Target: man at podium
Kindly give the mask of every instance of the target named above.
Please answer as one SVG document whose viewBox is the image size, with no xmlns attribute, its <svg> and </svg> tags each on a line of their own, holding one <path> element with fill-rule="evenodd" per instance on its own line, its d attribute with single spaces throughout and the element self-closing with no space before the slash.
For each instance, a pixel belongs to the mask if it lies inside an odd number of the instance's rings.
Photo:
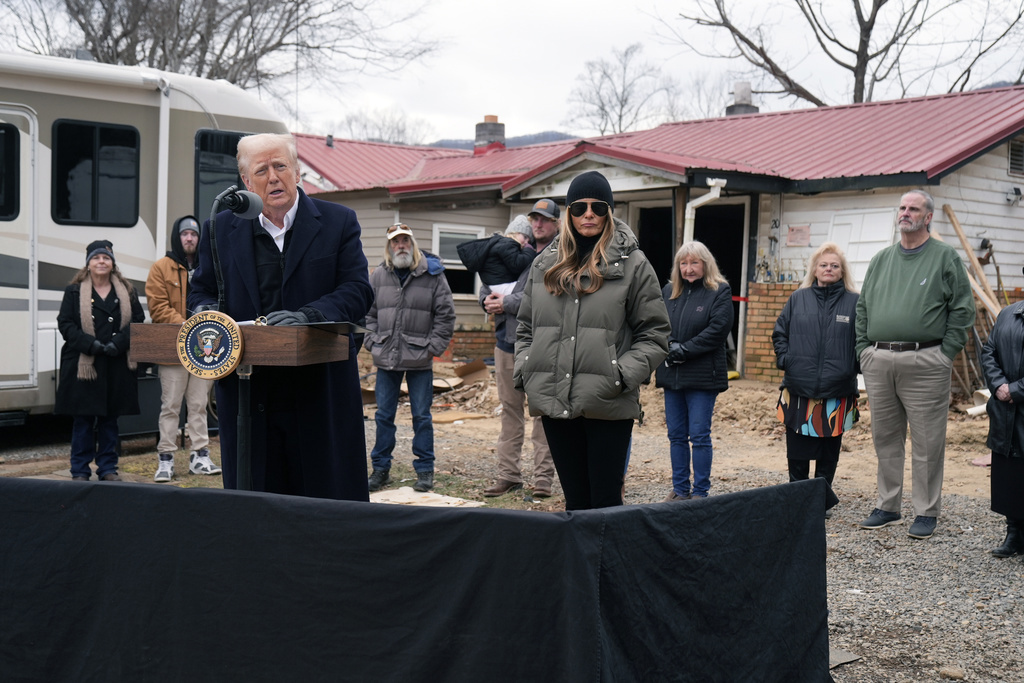
<svg viewBox="0 0 1024 683">
<path fill-rule="evenodd" d="M 284 325 L 334 321 L 358 321 L 365 316 L 373 300 L 356 214 L 345 206 L 310 198 L 298 186 L 300 174 L 295 143 L 291 135 L 262 134 L 243 137 L 238 144 L 238 169 L 246 188 L 263 199 L 263 213 L 254 219 L 242 219 L 225 210 L 217 215 L 216 236 L 224 293 L 222 311 L 239 322 L 265 316 L 269 325 Z M 251 379 L 251 458 L 253 490 L 343 500 L 368 500 L 362 402 L 356 360 L 357 349 L 349 338 L 349 360 L 295 367 L 254 367 Z M 239 394 L 237 373 L 216 382 L 224 488 L 237 488 L 236 453 Z M 218 289 L 210 244 L 210 231 L 204 225 L 199 252 L 199 265 L 194 275 L 188 299 L 188 307 L 195 312 L 217 308 Z"/>
</svg>

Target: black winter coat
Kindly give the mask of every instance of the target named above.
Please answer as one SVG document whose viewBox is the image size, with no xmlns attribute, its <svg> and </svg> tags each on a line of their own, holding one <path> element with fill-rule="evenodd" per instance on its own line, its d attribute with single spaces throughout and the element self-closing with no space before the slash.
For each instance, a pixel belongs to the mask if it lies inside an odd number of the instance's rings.
<svg viewBox="0 0 1024 683">
<path fill-rule="evenodd" d="M 857 390 L 858 361 L 855 353 L 856 337 L 856 308 L 859 295 L 846 290 L 843 280 L 823 287 L 814 285 L 796 290 L 786 303 L 775 324 L 772 340 L 777 360 L 777 367 L 785 372 L 782 384 L 794 394 L 807 398 L 838 398 L 853 395 Z"/>
<path fill-rule="evenodd" d="M 136 371 L 128 368 L 127 354 L 130 343 L 130 328 L 121 326 L 120 304 L 113 286 L 105 300 L 94 294 L 92 309 L 96 337 L 83 332 L 80 311 L 80 284 L 74 284 L 66 287 L 57 321 L 59 330 L 65 342 L 62 348 L 55 410 L 56 414 L 83 416 L 109 416 L 134 415 L 139 413 Z M 94 358 L 94 366 L 98 377 L 93 381 L 78 380 L 78 363 L 80 354 L 89 350 L 94 340 L 105 343 L 113 340 L 121 353 L 113 358 L 102 353 Z M 129 292 L 133 322 L 141 323 L 146 318 L 140 303 L 133 290 Z"/>
<path fill-rule="evenodd" d="M 705 288 L 704 279 L 690 283 L 684 280 L 682 293 L 677 299 L 671 299 L 672 285 L 667 283 L 661 292 L 670 318 L 671 334 L 669 341 L 682 343 L 687 359 L 683 364 L 667 365 L 664 361 L 656 369 L 656 386 L 676 390 L 685 389 L 720 392 L 728 389 L 726 345 L 734 320 L 731 289 L 729 283 L 722 283 L 715 292 Z"/>
<path fill-rule="evenodd" d="M 1024 457 L 1024 301 L 1002 309 L 982 351 L 981 360 L 986 383 L 991 393 L 987 406 L 989 418 L 989 433 L 987 445 L 994 453 L 1011 457 Z M 996 390 L 1007 383 L 1013 403 L 1001 401 L 996 398 Z"/>
<path fill-rule="evenodd" d="M 514 239 L 499 233 L 495 233 L 489 237 L 460 243 L 457 248 L 460 259 L 468 270 L 478 273 L 483 283 L 487 285 L 516 282 L 522 272 L 529 268 L 537 254 L 531 246 L 523 247 Z"/>
</svg>

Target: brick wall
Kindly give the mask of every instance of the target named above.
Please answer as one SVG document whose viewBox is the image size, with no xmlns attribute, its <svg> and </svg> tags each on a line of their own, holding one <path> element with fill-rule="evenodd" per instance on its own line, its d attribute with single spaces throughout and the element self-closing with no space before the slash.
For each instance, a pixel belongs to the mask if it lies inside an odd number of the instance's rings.
<svg viewBox="0 0 1024 683">
<path fill-rule="evenodd" d="M 770 382 L 781 382 L 782 372 L 776 368 L 775 357 L 771 340 L 771 335 L 777 318 L 786 302 L 799 283 L 795 282 L 777 283 L 760 283 L 750 282 L 748 286 L 748 303 L 747 308 L 744 365 L 744 378 Z"/>
<path fill-rule="evenodd" d="M 490 358 L 494 356 L 495 340 L 494 331 L 492 326 L 457 325 L 452 342 L 449 348 L 453 359 L 479 359 Z"/>
</svg>

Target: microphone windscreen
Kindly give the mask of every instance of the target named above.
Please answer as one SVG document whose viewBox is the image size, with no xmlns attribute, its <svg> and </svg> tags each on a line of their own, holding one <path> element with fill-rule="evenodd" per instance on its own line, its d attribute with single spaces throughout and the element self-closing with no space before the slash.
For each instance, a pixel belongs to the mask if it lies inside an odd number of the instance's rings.
<svg viewBox="0 0 1024 683">
<path fill-rule="evenodd" d="M 233 211 L 235 216 L 245 219 L 251 219 L 255 218 L 262 212 L 263 204 L 261 199 L 257 194 L 244 190 L 240 190 L 236 193 L 240 200 L 238 208 Z"/>
</svg>

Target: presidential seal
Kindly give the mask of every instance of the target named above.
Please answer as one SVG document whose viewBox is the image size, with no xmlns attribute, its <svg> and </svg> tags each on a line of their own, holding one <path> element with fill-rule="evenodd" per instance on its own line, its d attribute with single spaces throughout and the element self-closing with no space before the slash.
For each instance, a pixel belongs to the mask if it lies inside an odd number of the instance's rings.
<svg viewBox="0 0 1024 683">
<path fill-rule="evenodd" d="M 178 358 L 189 373 L 202 379 L 219 379 L 228 375 L 235 369 L 241 359 L 243 343 L 240 327 L 232 318 L 223 313 L 215 311 L 208 311 L 194 315 L 186 320 L 179 332 L 176 345 Z"/>
</svg>

